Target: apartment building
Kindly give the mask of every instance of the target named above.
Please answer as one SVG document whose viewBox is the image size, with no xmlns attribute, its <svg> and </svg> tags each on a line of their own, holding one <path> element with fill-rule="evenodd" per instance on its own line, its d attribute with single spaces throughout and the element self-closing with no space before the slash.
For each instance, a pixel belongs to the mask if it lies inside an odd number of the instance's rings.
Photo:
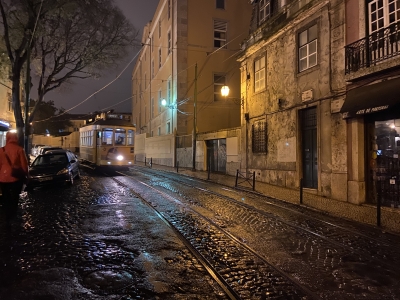
<svg viewBox="0 0 400 300">
<path fill-rule="evenodd" d="M 11 90 L 7 87 L 12 84 L 8 82 L 0 85 L 0 147 L 3 147 L 5 144 L 6 132 L 12 128 L 16 128 L 14 115 L 14 111 L 12 105 Z"/>
<path fill-rule="evenodd" d="M 400 208 L 400 166 L 399 162 L 400 142 L 400 98 L 399 94 L 400 76 L 400 2 L 391 0 L 348 0 L 346 6 L 345 79 L 347 83 L 347 96 L 341 111 L 347 123 L 349 166 L 349 178 L 348 182 L 349 192 L 357 203 L 367 203 L 394 208 Z"/>
<path fill-rule="evenodd" d="M 150 156 L 156 164 L 175 165 L 177 156 L 181 155 L 180 166 L 192 166 L 196 147 L 200 168 L 203 164 L 204 150 L 207 146 L 205 141 L 196 141 L 197 133 L 208 132 L 240 126 L 241 105 L 239 64 L 236 59 L 242 41 L 248 36 L 252 5 L 246 0 L 160 0 L 152 20 L 143 29 L 142 48 L 132 73 L 132 118 L 138 132 L 135 149 L 136 159 L 143 160 Z M 223 85 L 229 85 L 231 93 L 229 98 L 222 98 L 220 90 Z"/>
<path fill-rule="evenodd" d="M 344 0 L 259 0 L 252 1 L 253 11 L 250 35 L 243 45 L 243 51 L 239 58 L 241 66 L 241 90 L 244 100 L 244 105 L 241 129 L 241 171 L 255 173 L 257 180 L 291 188 L 298 188 L 301 184 L 307 192 L 343 201 L 353 201 L 348 188 L 347 141 L 346 121 L 342 117 L 340 109 L 345 97 L 344 64 L 345 29 Z"/>
</svg>

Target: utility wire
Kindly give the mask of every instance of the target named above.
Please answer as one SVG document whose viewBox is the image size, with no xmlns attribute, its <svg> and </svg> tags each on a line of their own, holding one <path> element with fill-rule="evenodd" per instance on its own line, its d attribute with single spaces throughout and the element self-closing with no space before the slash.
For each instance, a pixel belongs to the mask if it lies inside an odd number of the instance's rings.
<svg viewBox="0 0 400 300">
<path fill-rule="evenodd" d="M 76 105 L 67 110 L 66 110 L 62 113 L 56 116 L 53 116 L 46 119 L 35 121 L 36 122 L 42 122 L 46 121 L 55 117 L 58 117 L 72 110 L 86 102 L 101 91 L 103 90 L 115 82 L 125 71 L 129 66 L 136 58 L 139 55 L 140 51 L 138 51 L 138 52 L 129 62 L 124 68 L 117 76 L 117 77 L 98 90 Z M 132 98 L 131 96 L 129 99 Z M 127 100 L 122 100 L 125 101 Z"/>
</svg>

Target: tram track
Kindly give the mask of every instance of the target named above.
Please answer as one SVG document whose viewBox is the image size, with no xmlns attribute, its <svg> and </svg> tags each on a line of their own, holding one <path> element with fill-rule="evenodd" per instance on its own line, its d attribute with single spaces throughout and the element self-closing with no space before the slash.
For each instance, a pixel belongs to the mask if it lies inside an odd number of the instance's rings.
<svg viewBox="0 0 400 300">
<path fill-rule="evenodd" d="M 365 244 L 371 248 L 368 259 L 379 263 L 386 266 L 395 272 L 400 273 L 400 257 L 397 251 L 398 244 L 387 242 L 357 231 L 322 220 L 308 214 L 305 216 L 303 212 L 269 201 L 263 201 L 263 204 L 271 206 L 294 214 L 303 218 L 307 218 L 306 223 L 309 228 L 305 227 L 302 222 L 299 226 L 299 222 L 293 221 L 293 217 L 286 218 L 278 216 L 237 200 L 233 198 L 203 187 L 199 187 L 184 181 L 174 176 L 173 181 L 191 188 L 196 189 L 204 193 L 210 194 L 234 203 L 237 205 L 256 212 L 262 216 L 268 218 L 273 218 L 297 230 L 301 230 L 318 238 L 322 239 L 331 244 L 338 247 L 342 247 L 355 254 L 365 257 L 366 253 Z M 386 257 L 385 253 L 392 253 L 391 257 L 396 263 L 385 261 Z M 150 172 L 152 176 L 156 175 L 171 179 L 171 177 L 162 175 L 158 173 Z M 385 246 L 385 252 L 381 254 L 378 249 Z M 190 178 L 189 181 L 203 182 L 204 181 Z M 137 167 L 144 171 L 149 172 L 148 168 Z M 258 197 L 267 198 L 266 196 L 257 194 Z M 215 183 L 207 181 L 208 185 Z M 310 228 L 317 229 L 319 231 L 308 229 Z M 242 192 L 247 193 L 249 192 L 240 190 Z M 357 237 L 356 241 L 353 237 Z"/>
<path fill-rule="evenodd" d="M 201 263 L 209 274 L 220 286 L 225 292 L 229 299 L 320 299 L 317 295 L 288 274 L 278 268 L 261 256 L 254 250 L 207 217 L 194 210 L 187 204 L 170 195 L 155 188 L 137 179 L 131 178 L 142 186 L 153 195 L 151 199 L 139 193 L 117 178 L 112 178 L 116 182 L 126 188 L 154 211 L 157 216 L 166 224 L 173 229 L 185 245 Z M 162 211 L 163 204 L 158 200 L 156 205 L 155 197 L 168 200 L 167 209 Z M 170 203 L 174 203 L 176 209 L 171 209 Z"/>
<path fill-rule="evenodd" d="M 188 205 L 200 211 L 207 210 L 216 222 L 246 244 L 252 245 L 257 253 L 275 265 L 286 273 L 293 274 L 312 291 L 328 290 L 322 293 L 324 299 L 334 299 L 396 299 L 400 291 L 396 283 L 399 279 L 398 272 L 399 268 L 398 254 L 394 253 L 392 259 L 391 255 L 398 247 L 389 248 L 391 244 L 386 240 L 395 241 L 396 235 L 388 239 L 386 233 L 383 241 L 370 239 L 370 235 L 356 232 L 358 224 L 350 225 L 350 231 L 342 230 L 350 222 L 344 221 L 343 226 L 330 226 L 333 217 L 316 213 L 317 217 L 309 218 L 314 212 L 300 207 L 304 212 L 291 213 L 295 208 L 286 209 L 285 202 L 281 207 L 265 204 L 266 197 L 260 197 L 251 193 L 241 194 L 242 192 L 220 184 L 168 172 L 166 176 L 157 171 L 146 168 L 140 168 L 139 172 L 127 173 L 134 178 L 141 178 L 150 185 L 182 199 Z M 280 208 L 284 213 L 282 223 L 282 211 L 277 212 L 279 216 L 275 217 L 276 209 L 264 214 L 263 209 L 268 211 L 268 207 Z M 229 193 L 237 194 L 235 201 L 225 195 L 225 191 Z M 248 201 L 250 197 L 255 197 L 258 202 Z M 291 218 L 299 218 L 304 220 L 294 222 Z M 274 252 L 285 254 L 284 256 L 274 255 Z M 369 228 L 359 224 L 364 231 Z M 261 202 L 262 208 L 256 210 Z M 319 222 L 310 226 L 310 222 Z M 320 224 L 318 214 L 322 219 Z M 244 231 L 248 236 L 242 236 Z M 385 284 L 381 286 L 382 278 Z M 325 216 L 329 222 L 324 221 Z M 385 249 L 381 251 L 383 245 Z"/>
</svg>

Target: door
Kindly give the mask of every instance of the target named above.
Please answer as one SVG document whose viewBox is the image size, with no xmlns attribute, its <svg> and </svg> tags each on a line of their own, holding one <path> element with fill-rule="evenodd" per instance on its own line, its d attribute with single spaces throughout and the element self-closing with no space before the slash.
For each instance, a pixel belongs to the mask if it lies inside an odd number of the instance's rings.
<svg viewBox="0 0 400 300">
<path fill-rule="evenodd" d="M 303 110 L 301 114 L 302 130 L 302 155 L 303 177 L 303 186 L 306 188 L 311 188 L 316 189 L 318 186 L 318 176 L 317 153 L 317 112 L 315 107 Z"/>
<path fill-rule="evenodd" d="M 206 141 L 207 147 L 207 170 L 209 167 L 212 172 L 218 172 L 225 173 L 226 171 L 226 139 L 220 139 L 218 140 L 210 140 Z"/>
</svg>

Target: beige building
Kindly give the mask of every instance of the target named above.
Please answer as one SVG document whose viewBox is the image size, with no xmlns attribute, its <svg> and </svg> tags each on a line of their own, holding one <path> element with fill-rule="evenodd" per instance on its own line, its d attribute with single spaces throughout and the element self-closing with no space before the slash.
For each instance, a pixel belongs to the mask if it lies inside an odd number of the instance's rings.
<svg viewBox="0 0 400 300">
<path fill-rule="evenodd" d="M 345 96 L 344 63 L 345 30 L 344 1 L 259 0 L 253 2 L 253 15 L 250 35 L 243 45 L 243 51 L 240 56 L 241 70 L 241 92 L 244 97 L 244 105 L 241 128 L 241 171 L 255 173 L 257 180 L 291 188 L 299 188 L 301 181 L 305 190 L 312 193 L 342 201 L 353 201 L 348 188 L 347 142 L 346 123 L 339 112 Z"/>
<path fill-rule="evenodd" d="M 236 59 L 240 48 L 240 44 L 248 34 L 251 14 L 251 6 L 248 0 L 160 0 L 152 21 L 143 29 L 142 48 L 132 74 L 133 114 L 133 122 L 136 126 L 138 135 L 135 150 L 137 159 L 142 161 L 146 157 L 151 157 L 155 163 L 174 165 L 179 160 L 181 166 L 191 166 L 193 155 L 192 138 L 193 128 L 197 126 L 197 133 L 207 132 L 240 126 L 240 78 L 239 65 Z M 196 141 L 196 167 L 203 168 L 208 145 L 206 141 Z M 231 90 L 230 99 L 221 98 L 220 90 L 223 85 L 229 85 Z M 216 142 L 221 148 L 224 141 Z"/>
</svg>

